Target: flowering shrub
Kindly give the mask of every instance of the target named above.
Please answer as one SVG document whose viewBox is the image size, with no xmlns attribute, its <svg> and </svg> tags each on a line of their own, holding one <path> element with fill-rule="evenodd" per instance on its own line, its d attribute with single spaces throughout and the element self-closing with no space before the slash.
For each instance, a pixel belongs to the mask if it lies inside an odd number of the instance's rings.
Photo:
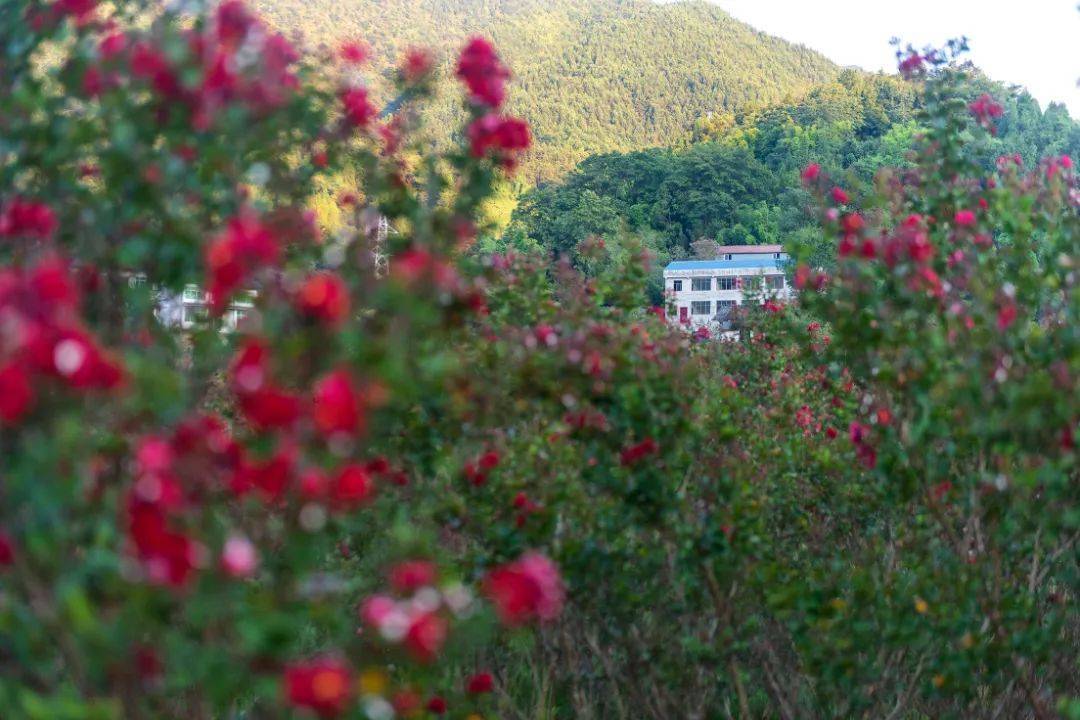
<svg viewBox="0 0 1080 720">
<path fill-rule="evenodd" d="M 557 567 L 537 549 L 478 562 L 440 547 L 431 514 L 435 456 L 470 444 L 461 432 L 402 443 L 447 394 L 461 325 L 485 314 L 482 280 L 461 273 L 451 261 L 492 183 L 530 145 L 527 125 L 499 113 L 508 75 L 491 46 L 478 39 L 465 48 L 458 73 L 469 91 L 467 145 L 436 158 L 426 150 L 415 105 L 429 93 L 434 58 L 412 50 L 402 64 L 398 97 L 383 111 L 361 83 L 363 47 L 342 48 L 339 81 L 311 71 L 294 48 L 235 0 L 228 0 L 206 15 L 183 16 L 166 9 L 143 23 L 138 3 L 9 3 L 0 10 L 5 151 L 0 169 L 0 490 L 0 705 L 10 717 L 92 717 L 277 715 L 282 707 L 323 717 L 361 714 L 373 718 L 482 710 L 492 687 L 461 652 L 489 635 L 498 617 L 514 627 L 552 622 L 561 612 L 565 590 Z M 324 238 L 307 206 L 326 180 L 347 169 L 364 178 L 348 234 Z M 207 314 L 181 337 L 154 317 L 163 297 L 197 281 L 207 289 Z M 252 289 L 256 304 L 234 335 L 221 334 L 223 312 Z M 389 253 L 394 273 L 382 278 L 376 258 Z M 382 238 L 376 229 L 380 216 L 401 231 Z"/>
<path fill-rule="evenodd" d="M 408 50 L 396 74 L 397 96 L 380 99 L 362 83 L 367 49 L 359 42 L 304 56 L 234 0 L 194 16 L 69 0 L 0 5 L 3 150 L 0 175 L 0 705 L 10 717 L 454 717 L 973 716 L 1077 714 L 1075 379 L 1077 180 L 1068 156 L 1027 171 L 1005 157 L 991 178 L 972 162 L 968 142 L 997 118 L 993 99 L 964 100 L 962 73 L 937 52 L 911 53 L 904 71 L 925 84 L 926 133 L 915 170 L 883 173 L 871 194 L 809 166 L 803 174 L 837 265 L 794 268 L 800 304 L 762 303 L 736 317 L 736 342 L 688 335 L 641 308 L 648 256 L 629 239 L 614 258 L 596 241 L 578 249 L 597 268 L 589 277 L 542 257 L 473 254 L 480 205 L 531 144 L 527 125 L 502 111 L 510 74 L 488 41 L 471 39 L 452 68 L 465 90 L 460 143 L 437 155 L 426 141 L 421 108 L 434 89 L 437 59 L 426 50 Z M 207 288 L 207 312 L 181 334 L 157 319 L 161 305 L 192 282 Z M 326 237 L 309 209 L 332 197 L 348 229 Z M 231 334 L 223 317 L 253 292 L 252 308 Z"/>
</svg>

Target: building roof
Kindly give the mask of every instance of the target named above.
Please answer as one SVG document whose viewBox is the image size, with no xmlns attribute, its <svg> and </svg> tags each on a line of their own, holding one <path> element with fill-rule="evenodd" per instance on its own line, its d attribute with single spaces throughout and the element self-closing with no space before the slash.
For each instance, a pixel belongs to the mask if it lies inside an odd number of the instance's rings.
<svg viewBox="0 0 1080 720">
<path fill-rule="evenodd" d="M 780 270 L 780 261 L 771 258 L 744 258 L 728 260 L 684 260 L 671 262 L 665 267 L 664 272 L 678 271 L 738 269 L 769 269 Z"/>
<path fill-rule="evenodd" d="M 766 244 L 762 245 L 739 245 L 719 246 L 718 254 L 760 254 L 767 253 L 771 254 L 783 252 L 783 246 L 779 244 Z"/>
</svg>

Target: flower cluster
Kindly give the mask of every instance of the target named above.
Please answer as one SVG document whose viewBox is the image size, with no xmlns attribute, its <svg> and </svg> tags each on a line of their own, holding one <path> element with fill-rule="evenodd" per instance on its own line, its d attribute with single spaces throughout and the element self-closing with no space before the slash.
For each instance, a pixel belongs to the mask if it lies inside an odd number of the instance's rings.
<svg viewBox="0 0 1080 720">
<path fill-rule="evenodd" d="M 491 157 L 499 166 L 511 171 L 516 167 L 518 156 L 532 145 L 528 124 L 521 119 L 500 115 L 499 111 L 505 99 L 506 92 L 505 87 L 510 74 L 488 41 L 478 37 L 471 40 L 462 51 L 457 66 L 457 77 L 467 86 L 475 117 L 467 131 L 472 155 L 477 158 Z"/>
<path fill-rule="evenodd" d="M 279 261 L 281 252 L 279 241 L 267 225 L 250 211 L 245 211 L 229 221 L 225 229 L 206 246 L 205 261 L 207 269 L 207 286 L 211 308 L 216 312 L 222 312 L 235 292 L 243 287 L 259 268 L 275 265 Z"/>
<path fill-rule="evenodd" d="M 13 268 L 0 269 L 0 360 L 0 421 L 15 424 L 32 409 L 42 387 L 38 383 L 48 380 L 75 391 L 114 390 L 124 382 L 124 369 L 119 360 L 103 349 L 82 324 L 80 317 L 80 293 L 68 264 L 57 255 L 44 255 L 29 269 Z"/>
</svg>

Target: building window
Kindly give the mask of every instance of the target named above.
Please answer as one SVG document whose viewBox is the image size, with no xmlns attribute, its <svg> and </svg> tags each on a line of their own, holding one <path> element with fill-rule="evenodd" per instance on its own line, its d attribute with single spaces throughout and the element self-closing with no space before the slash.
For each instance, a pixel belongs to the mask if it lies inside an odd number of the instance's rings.
<svg viewBox="0 0 1080 720">
<path fill-rule="evenodd" d="M 711 311 L 711 301 L 693 301 L 691 304 L 691 315 L 709 315 Z"/>
<path fill-rule="evenodd" d="M 203 300 L 203 295 L 201 291 L 198 287 L 191 286 L 185 288 L 183 292 L 183 300 L 189 302 L 199 302 Z"/>
<path fill-rule="evenodd" d="M 681 292 L 683 289 L 683 280 L 672 280 L 672 290 L 675 292 Z"/>
<path fill-rule="evenodd" d="M 733 259 L 733 255 L 731 254 L 725 254 L 724 259 L 729 261 Z"/>
<path fill-rule="evenodd" d="M 737 286 L 736 279 L 735 277 L 718 277 L 718 290 L 735 290 Z"/>
<path fill-rule="evenodd" d="M 711 278 L 692 278 L 692 291 L 707 291 L 711 290 Z"/>
<path fill-rule="evenodd" d="M 730 300 L 721 300 L 717 302 L 716 312 L 719 317 L 724 318 L 728 317 L 733 309 L 737 306 L 736 301 Z"/>
<path fill-rule="evenodd" d="M 781 255 L 781 253 L 774 253 L 774 259 L 780 259 Z"/>
<path fill-rule="evenodd" d="M 769 290 L 780 290 L 784 288 L 784 277 L 781 275 L 771 275 L 766 277 L 766 285 Z"/>
<path fill-rule="evenodd" d="M 752 288 L 760 287 L 760 276 L 743 276 L 741 279 L 741 286 L 744 291 L 748 290 Z"/>
</svg>

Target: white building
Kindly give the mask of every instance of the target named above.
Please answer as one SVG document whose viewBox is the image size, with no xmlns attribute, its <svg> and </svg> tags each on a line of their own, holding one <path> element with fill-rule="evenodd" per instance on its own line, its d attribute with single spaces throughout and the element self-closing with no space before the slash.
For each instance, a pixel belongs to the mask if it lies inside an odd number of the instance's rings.
<svg viewBox="0 0 1080 720">
<path fill-rule="evenodd" d="M 160 322 L 166 326 L 189 330 L 206 321 L 209 316 L 209 303 L 205 292 L 198 285 L 188 284 L 180 294 L 176 294 L 163 291 L 159 293 L 155 314 Z M 249 290 L 237 293 L 232 299 L 223 316 L 222 330 L 228 332 L 236 330 L 239 324 L 253 308 L 257 292 Z"/>
<path fill-rule="evenodd" d="M 668 301 L 670 319 L 694 329 L 705 327 L 722 331 L 732 308 L 744 304 L 750 298 L 788 300 L 794 293 L 785 280 L 784 265 L 788 258 L 780 245 L 761 245 L 757 246 L 722 246 L 716 260 L 686 260 L 670 262 L 664 270 L 665 291 Z"/>
</svg>

